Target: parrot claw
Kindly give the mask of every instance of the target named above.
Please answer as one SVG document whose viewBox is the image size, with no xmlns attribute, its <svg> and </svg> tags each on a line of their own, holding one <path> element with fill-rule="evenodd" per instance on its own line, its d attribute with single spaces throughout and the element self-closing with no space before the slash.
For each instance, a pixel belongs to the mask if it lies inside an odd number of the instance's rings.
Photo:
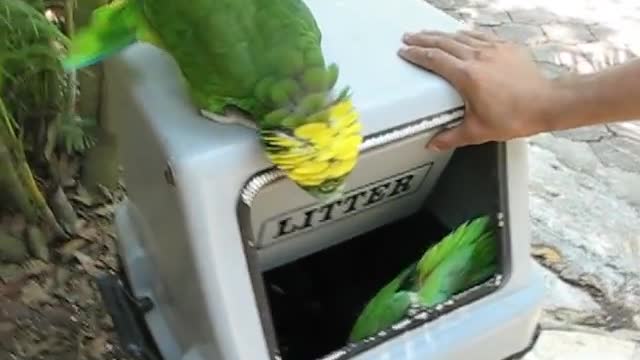
<svg viewBox="0 0 640 360">
<path fill-rule="evenodd" d="M 243 126 L 254 130 L 258 130 L 258 126 L 250 119 L 242 113 L 238 111 L 226 110 L 224 115 L 218 114 L 202 109 L 200 111 L 201 115 L 213 121 L 223 124 L 235 124 Z"/>
</svg>

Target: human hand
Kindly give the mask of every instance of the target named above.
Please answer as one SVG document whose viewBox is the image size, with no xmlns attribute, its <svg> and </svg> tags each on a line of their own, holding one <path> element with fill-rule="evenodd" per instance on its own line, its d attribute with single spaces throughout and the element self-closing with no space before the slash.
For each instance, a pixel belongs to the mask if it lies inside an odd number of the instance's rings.
<svg viewBox="0 0 640 360">
<path fill-rule="evenodd" d="M 493 141 L 505 141 L 515 138 L 529 136 L 546 130 L 547 117 L 544 110 L 547 102 L 552 100 L 552 82 L 545 78 L 525 49 L 491 35 L 474 31 L 463 31 L 453 34 L 430 31 L 422 31 L 417 33 L 408 33 L 402 38 L 406 46 L 400 49 L 399 54 L 402 58 L 418 66 L 437 73 L 451 83 L 461 95 L 465 103 L 465 117 L 459 126 L 438 133 L 429 143 L 428 147 L 433 150 L 444 150 L 456 147 Z"/>
</svg>

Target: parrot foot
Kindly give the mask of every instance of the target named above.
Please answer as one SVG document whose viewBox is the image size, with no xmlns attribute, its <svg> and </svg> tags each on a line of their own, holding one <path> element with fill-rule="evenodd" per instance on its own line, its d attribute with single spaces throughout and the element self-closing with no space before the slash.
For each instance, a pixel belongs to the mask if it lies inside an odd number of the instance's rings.
<svg viewBox="0 0 640 360">
<path fill-rule="evenodd" d="M 200 111 L 201 115 L 213 121 L 223 124 L 235 124 L 243 126 L 254 130 L 258 130 L 258 126 L 254 122 L 239 111 L 237 111 L 226 109 L 224 115 L 218 114 L 202 109 Z"/>
</svg>

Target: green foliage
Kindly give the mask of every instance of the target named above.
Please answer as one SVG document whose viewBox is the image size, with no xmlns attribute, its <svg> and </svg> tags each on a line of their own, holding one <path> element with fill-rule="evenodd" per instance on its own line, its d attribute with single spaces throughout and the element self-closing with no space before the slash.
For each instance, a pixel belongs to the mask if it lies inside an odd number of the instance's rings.
<svg viewBox="0 0 640 360">
<path fill-rule="evenodd" d="M 44 2 L 40 0 L 3 0 L 0 8 L 0 80 L 1 97 L 7 106 L 16 135 L 23 141 L 25 150 L 32 151 L 42 151 L 52 145 L 61 145 L 61 151 L 83 151 L 94 144 L 90 134 L 84 134 L 92 123 L 88 121 L 76 119 L 72 95 L 74 88 L 71 75 L 63 71 L 61 62 L 65 54 L 64 50 L 69 42 L 65 35 L 45 14 Z M 34 158 L 42 157 L 46 154 L 32 154 Z M 49 134 L 54 134 L 54 138 L 50 139 Z M 55 144 L 47 143 L 55 140 Z"/>
<path fill-rule="evenodd" d="M 76 115 L 62 117 L 59 129 L 57 142 L 68 155 L 74 152 L 84 153 L 84 152 L 96 144 L 96 138 L 93 132 L 96 128 L 96 121 L 92 118 L 83 118 Z"/>
</svg>

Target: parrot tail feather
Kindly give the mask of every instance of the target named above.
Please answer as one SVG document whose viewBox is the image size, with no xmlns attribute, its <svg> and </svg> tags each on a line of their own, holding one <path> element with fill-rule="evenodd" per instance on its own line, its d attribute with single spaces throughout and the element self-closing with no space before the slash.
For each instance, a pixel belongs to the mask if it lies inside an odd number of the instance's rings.
<svg viewBox="0 0 640 360">
<path fill-rule="evenodd" d="M 116 0 L 108 4 L 99 7 L 95 9 L 88 25 L 80 30 L 72 37 L 66 58 L 62 62 L 64 69 L 68 71 L 93 65 L 100 62 L 137 41 L 142 32 L 139 12 L 130 0 Z"/>
</svg>

